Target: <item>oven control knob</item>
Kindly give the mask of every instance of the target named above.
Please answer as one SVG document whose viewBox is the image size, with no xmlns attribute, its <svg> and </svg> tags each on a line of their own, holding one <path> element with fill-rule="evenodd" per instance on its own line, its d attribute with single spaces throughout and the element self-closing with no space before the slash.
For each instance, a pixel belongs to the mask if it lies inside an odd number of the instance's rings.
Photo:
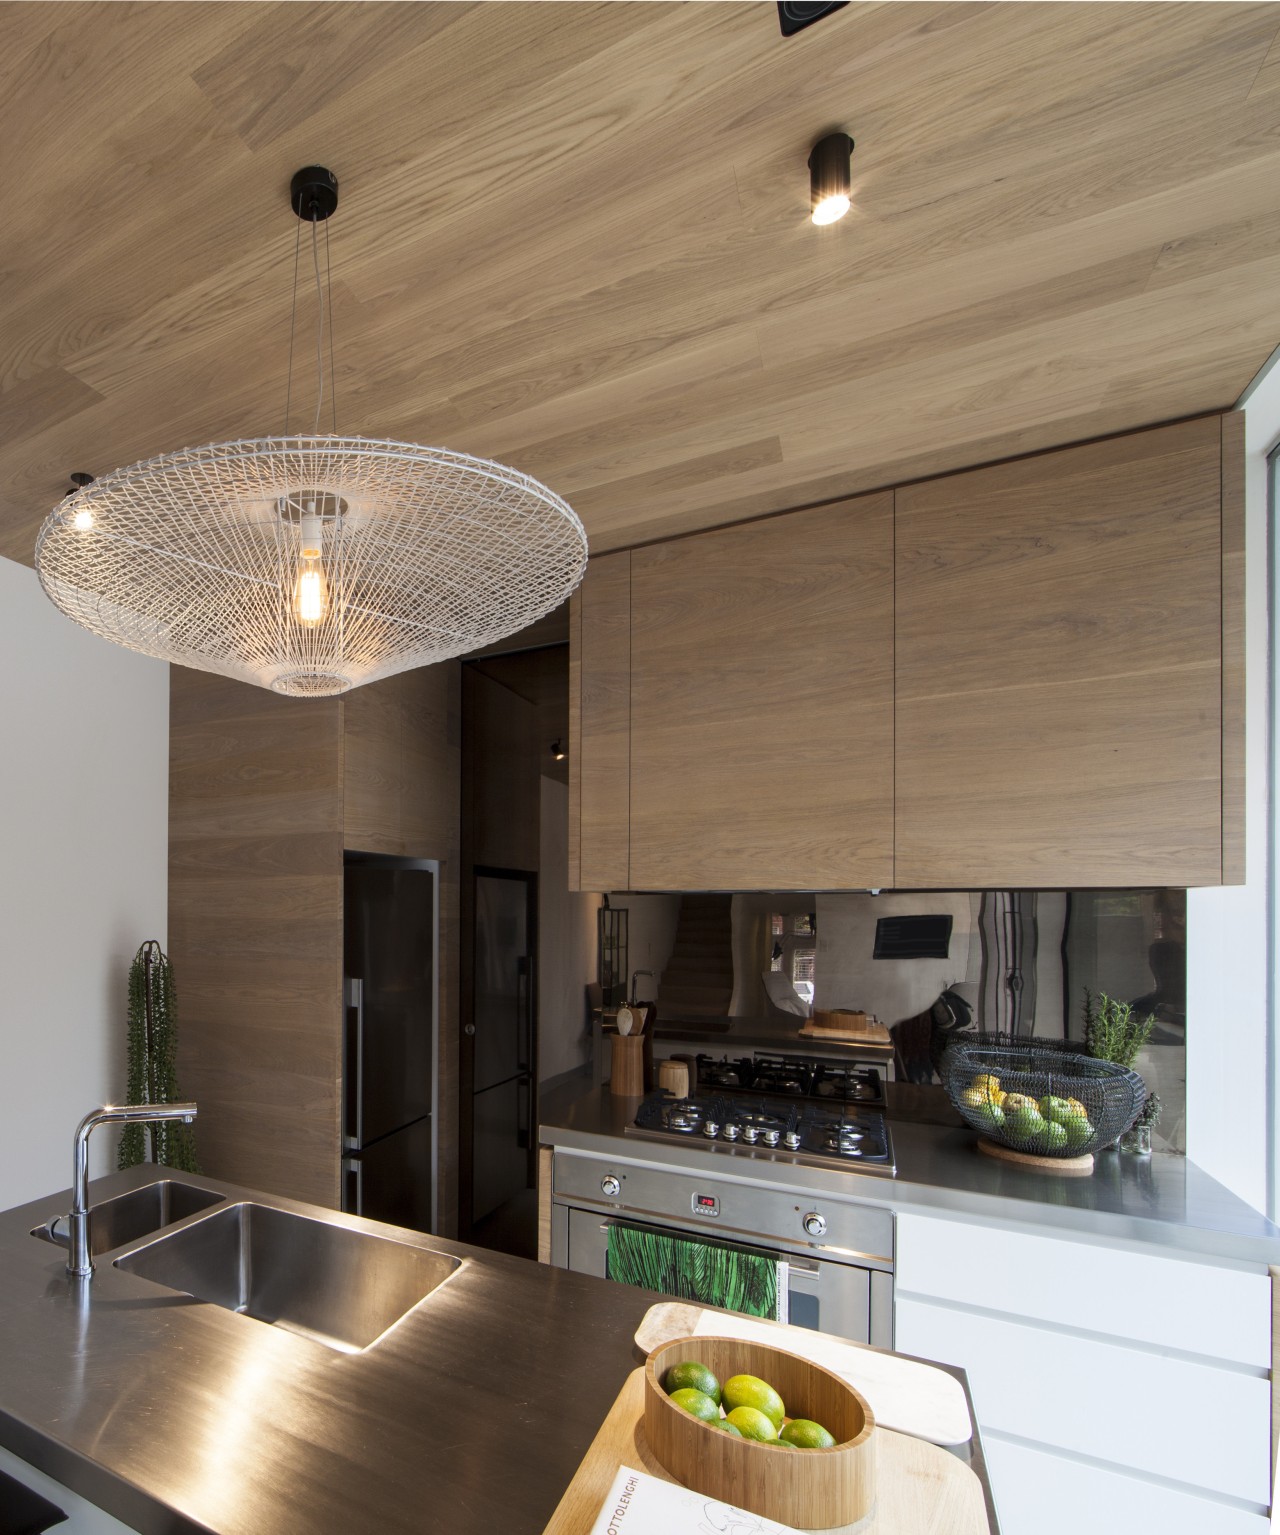
<svg viewBox="0 0 1280 1535">
<path fill-rule="evenodd" d="M 616 1175 L 608 1174 L 601 1179 L 600 1188 L 607 1197 L 617 1197 L 621 1191 L 620 1181 Z"/>
<path fill-rule="evenodd" d="M 827 1233 L 827 1223 L 825 1217 L 817 1212 L 809 1212 L 802 1217 L 802 1224 L 805 1231 L 810 1237 L 821 1237 Z"/>
</svg>

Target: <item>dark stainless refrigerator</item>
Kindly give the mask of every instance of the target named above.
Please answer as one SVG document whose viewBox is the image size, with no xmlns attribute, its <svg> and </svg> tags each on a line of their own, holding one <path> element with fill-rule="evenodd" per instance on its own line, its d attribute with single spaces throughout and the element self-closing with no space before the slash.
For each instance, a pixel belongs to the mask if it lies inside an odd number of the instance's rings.
<svg viewBox="0 0 1280 1535">
<path fill-rule="evenodd" d="M 433 1229 L 434 1150 L 433 1089 L 437 1008 L 437 910 L 435 866 L 421 860 L 358 859 L 348 856 L 345 872 L 344 905 L 345 1049 L 343 1095 L 343 1210 L 425 1232 Z"/>
</svg>

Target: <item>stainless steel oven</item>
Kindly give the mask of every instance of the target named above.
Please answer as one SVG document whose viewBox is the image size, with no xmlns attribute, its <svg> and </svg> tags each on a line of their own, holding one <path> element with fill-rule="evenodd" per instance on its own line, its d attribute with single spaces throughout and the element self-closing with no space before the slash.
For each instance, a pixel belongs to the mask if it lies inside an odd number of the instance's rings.
<svg viewBox="0 0 1280 1535">
<path fill-rule="evenodd" d="M 714 1167 L 658 1168 L 644 1162 L 556 1148 L 553 1163 L 552 1220 L 552 1263 L 575 1271 L 605 1277 L 610 1225 L 616 1222 L 678 1232 L 687 1239 L 722 1241 L 776 1255 L 783 1260 L 787 1321 L 858 1341 L 892 1347 L 893 1215 L 887 1210 L 828 1195 L 809 1197 L 762 1184 L 718 1177 Z"/>
</svg>

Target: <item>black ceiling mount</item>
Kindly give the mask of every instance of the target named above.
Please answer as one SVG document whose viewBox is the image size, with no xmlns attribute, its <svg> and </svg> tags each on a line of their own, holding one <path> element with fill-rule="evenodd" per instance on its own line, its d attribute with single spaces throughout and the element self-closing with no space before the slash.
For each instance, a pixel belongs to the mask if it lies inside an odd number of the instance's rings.
<svg viewBox="0 0 1280 1535">
<path fill-rule="evenodd" d="M 95 476 L 86 472 L 71 472 L 68 477 L 72 483 L 72 488 L 64 492 L 64 498 L 75 494 L 89 484 L 93 483 Z"/>
<path fill-rule="evenodd" d="M 845 7 L 849 0 L 815 0 L 779 0 L 778 7 L 780 27 L 783 36 L 792 36 L 829 14 Z"/>
<path fill-rule="evenodd" d="M 308 166 L 296 172 L 291 179 L 290 200 L 293 211 L 302 220 L 315 223 L 328 219 L 336 209 L 338 200 L 338 184 L 336 176 L 326 168 L 318 166 Z"/>
</svg>

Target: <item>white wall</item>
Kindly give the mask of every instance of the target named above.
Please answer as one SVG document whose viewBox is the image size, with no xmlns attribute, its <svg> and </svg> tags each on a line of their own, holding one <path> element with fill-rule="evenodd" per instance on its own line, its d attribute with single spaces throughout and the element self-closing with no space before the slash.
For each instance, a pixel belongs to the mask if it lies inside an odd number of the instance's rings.
<svg viewBox="0 0 1280 1535">
<path fill-rule="evenodd" d="M 598 895 L 571 892 L 568 887 L 568 786 L 544 775 L 541 780 L 539 904 L 539 959 L 538 996 L 539 1012 L 538 1077 L 544 1082 L 591 1060 L 590 1040 L 586 1030 L 586 985 L 596 979 Z"/>
<path fill-rule="evenodd" d="M 164 938 L 167 906 L 168 667 L 94 638 L 58 613 L 45 598 L 32 570 L 0 558 L 0 944 L 0 1084 L 0 1209 L 70 1186 L 72 1131 L 84 1112 L 123 1094 L 127 966 L 141 941 Z M 99 1129 L 91 1146 L 91 1173 L 96 1176 L 114 1166 L 116 1136 Z"/>
<path fill-rule="evenodd" d="M 1252 1205 L 1275 1216 L 1275 1197 L 1268 1171 L 1273 1152 L 1270 1116 L 1268 857 L 1268 709 L 1269 687 L 1267 482 L 1266 454 L 1280 436 L 1280 367 L 1273 356 L 1271 370 L 1246 397 L 1246 770 L 1247 882 L 1244 886 L 1189 891 L 1187 913 L 1187 1155 Z"/>
</svg>

